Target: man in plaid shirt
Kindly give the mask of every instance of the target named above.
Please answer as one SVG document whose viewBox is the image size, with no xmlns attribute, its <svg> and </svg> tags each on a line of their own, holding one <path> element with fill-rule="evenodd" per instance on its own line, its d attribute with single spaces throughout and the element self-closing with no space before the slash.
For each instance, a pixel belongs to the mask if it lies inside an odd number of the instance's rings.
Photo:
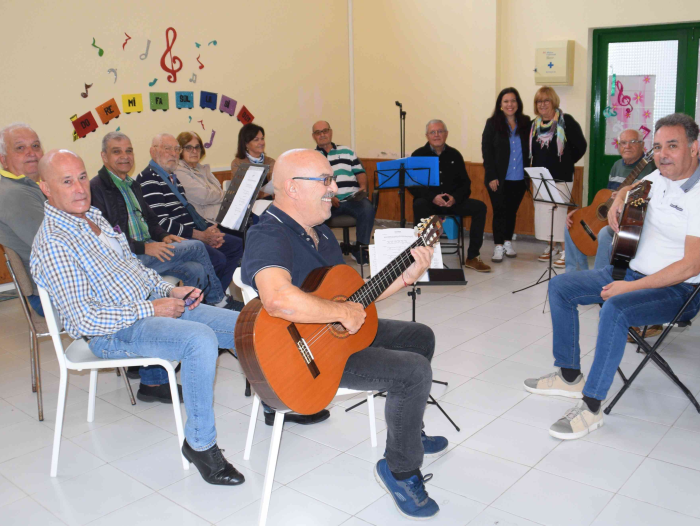
<svg viewBox="0 0 700 526">
<path fill-rule="evenodd" d="M 245 479 L 224 457 L 217 445 L 213 403 L 213 385 L 219 348 L 234 349 L 234 328 L 239 313 L 202 304 L 201 290 L 190 287 L 174 287 L 166 282 L 154 271 L 143 266 L 130 250 L 124 234 L 117 234 L 98 209 L 90 206 L 89 180 L 83 161 L 68 150 L 52 150 L 43 157 L 39 165 L 41 188 L 48 198 L 45 208 L 45 218 L 34 241 L 30 260 L 32 273 L 37 284 L 47 290 L 69 335 L 74 338 L 86 337 L 93 353 L 99 357 L 112 359 L 133 356 L 157 357 L 182 362 L 183 397 L 188 416 L 182 450 L 184 456 L 198 468 L 204 480 L 212 484 L 235 485 L 243 483 Z M 183 298 L 191 292 L 186 303 Z"/>
</svg>

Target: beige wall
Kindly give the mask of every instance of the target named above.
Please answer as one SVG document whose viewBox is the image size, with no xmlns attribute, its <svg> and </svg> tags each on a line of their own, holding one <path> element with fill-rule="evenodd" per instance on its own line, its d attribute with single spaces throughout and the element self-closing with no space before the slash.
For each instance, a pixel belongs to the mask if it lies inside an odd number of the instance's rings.
<svg viewBox="0 0 700 526">
<path fill-rule="evenodd" d="M 2 0 L 0 13 L 3 23 L 1 60 L 2 68 L 1 125 L 23 120 L 35 127 L 46 148 L 71 148 L 84 157 L 91 176 L 102 165 L 99 156 L 101 136 L 118 128 L 132 137 L 138 171 L 149 161 L 148 150 L 152 136 L 160 132 L 178 133 L 189 129 L 198 131 L 206 143 L 213 128 L 217 133 L 206 160 L 214 167 L 231 165 L 240 124 L 233 116 L 198 108 L 200 90 L 223 93 L 246 105 L 255 116 L 255 121 L 266 128 L 268 153 L 274 157 L 289 148 L 314 145 L 310 135 L 311 124 L 320 117 L 329 119 L 340 136 L 347 136 L 350 128 L 348 107 L 349 95 L 347 12 L 347 0 L 295 0 L 291 2 L 274 0 L 199 2 L 172 0 L 168 2 L 65 0 L 61 2 L 40 2 L 36 0 Z M 123 115 L 103 126 L 93 109 L 114 96 L 121 108 L 121 94 L 142 92 L 146 106 L 150 90 L 170 92 L 171 109 L 165 113 L 146 110 L 140 114 Z M 171 25 L 178 31 L 173 53 L 185 62 L 175 84 L 168 83 L 159 62 L 165 50 L 165 30 Z M 70 115 L 84 113 L 91 109 L 99 125 L 97 132 L 73 143 Z M 195 91 L 195 110 L 175 110 L 174 91 Z M 93 36 L 106 53 L 101 58 L 91 45 Z M 80 97 L 85 82 L 94 84 L 87 99 Z M 147 38 L 151 40 L 149 55 L 143 62 L 138 56 L 145 51 Z M 195 60 L 199 52 L 206 67 L 200 71 Z M 194 71 L 199 76 L 196 85 L 187 81 Z M 108 68 L 119 70 L 116 85 Z M 124 31 L 132 37 L 123 51 Z M 155 78 L 159 78 L 153 89 L 147 84 Z M 196 121 L 204 118 L 205 132 Z M 206 46 L 216 38 L 218 46 Z M 198 50 L 193 42 L 203 44 Z"/>
</svg>

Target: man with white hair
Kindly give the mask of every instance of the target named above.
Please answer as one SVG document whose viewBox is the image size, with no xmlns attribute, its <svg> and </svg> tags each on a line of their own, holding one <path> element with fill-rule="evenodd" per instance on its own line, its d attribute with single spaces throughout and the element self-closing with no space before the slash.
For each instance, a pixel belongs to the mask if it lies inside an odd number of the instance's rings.
<svg viewBox="0 0 700 526">
<path fill-rule="evenodd" d="M 29 262 L 32 242 L 44 218 L 44 205 L 45 197 L 37 183 L 39 179 L 38 164 L 43 155 L 43 150 L 38 135 L 25 123 L 15 123 L 0 129 L 0 163 L 3 167 L 0 171 L 0 243 L 17 253 L 23 263 L 27 275 L 31 276 Z M 33 283 L 33 294 L 27 298 L 33 309 L 43 317 L 43 312 L 36 287 Z"/>
</svg>

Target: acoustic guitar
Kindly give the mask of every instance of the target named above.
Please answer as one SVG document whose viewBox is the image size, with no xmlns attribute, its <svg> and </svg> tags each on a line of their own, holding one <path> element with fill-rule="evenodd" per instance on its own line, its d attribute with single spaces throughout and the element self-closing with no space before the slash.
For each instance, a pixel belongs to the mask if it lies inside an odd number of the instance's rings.
<svg viewBox="0 0 700 526">
<path fill-rule="evenodd" d="M 436 215 L 419 223 L 417 229 L 418 239 L 366 283 L 352 267 L 344 265 L 314 269 L 306 278 L 300 290 L 324 299 L 341 302 L 350 301 L 362 304 L 367 314 L 364 324 L 357 333 L 350 335 L 340 323 L 318 324 L 295 323 L 270 316 L 257 298 L 248 302 L 239 315 L 235 328 L 235 343 L 240 363 L 248 380 L 259 397 L 275 410 L 291 410 L 301 414 L 314 414 L 326 407 L 336 395 L 348 357 L 366 348 L 374 341 L 379 323 L 374 302 L 414 261 L 409 249 L 424 246 L 433 246 L 439 239 L 442 232 L 442 224 Z"/>
<path fill-rule="evenodd" d="M 570 237 L 578 249 L 587 256 L 595 256 L 598 245 L 597 235 L 602 228 L 608 225 L 607 214 L 613 202 L 612 194 L 613 190 L 603 189 L 597 192 L 592 203 L 588 206 L 577 210 L 572 216 L 573 225 L 569 230 Z M 644 156 L 620 185 L 620 188 L 631 185 L 653 158 L 653 149 L 647 152 Z"/>
<path fill-rule="evenodd" d="M 649 200 L 649 193 L 653 183 L 649 181 L 644 181 L 627 193 L 624 206 L 619 223 L 619 231 L 614 235 L 611 262 L 613 266 L 613 280 L 623 280 L 631 260 L 635 257 L 643 227 Z"/>
</svg>

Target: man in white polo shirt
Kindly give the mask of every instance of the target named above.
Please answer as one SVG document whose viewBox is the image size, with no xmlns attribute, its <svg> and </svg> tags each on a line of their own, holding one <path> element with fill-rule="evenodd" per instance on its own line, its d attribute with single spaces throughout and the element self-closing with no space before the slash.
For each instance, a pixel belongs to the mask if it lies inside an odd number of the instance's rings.
<svg viewBox="0 0 700 526">
<path fill-rule="evenodd" d="M 628 327 L 667 323 L 672 319 L 700 282 L 700 170 L 698 158 L 698 126 L 689 116 L 677 113 L 660 119 L 655 125 L 654 160 L 659 169 L 642 179 L 652 182 L 649 204 L 638 250 L 623 281 L 612 281 L 612 265 L 598 270 L 576 272 L 558 276 L 550 281 L 549 290 L 553 328 L 553 348 L 556 371 L 543 377 L 524 380 L 524 386 L 527 391 L 538 394 L 564 396 L 584 399 L 550 428 L 550 435 L 562 439 L 577 439 L 603 425 L 602 403 L 606 397 L 624 353 Z M 587 380 L 582 374 L 580 361 L 578 305 L 598 304 L 604 301 L 600 316 L 594 360 Z M 630 186 L 620 189 L 608 216 L 610 226 L 618 232 L 618 217 Z M 700 307 L 700 295 L 686 309 L 682 321 L 693 319 Z"/>
</svg>

